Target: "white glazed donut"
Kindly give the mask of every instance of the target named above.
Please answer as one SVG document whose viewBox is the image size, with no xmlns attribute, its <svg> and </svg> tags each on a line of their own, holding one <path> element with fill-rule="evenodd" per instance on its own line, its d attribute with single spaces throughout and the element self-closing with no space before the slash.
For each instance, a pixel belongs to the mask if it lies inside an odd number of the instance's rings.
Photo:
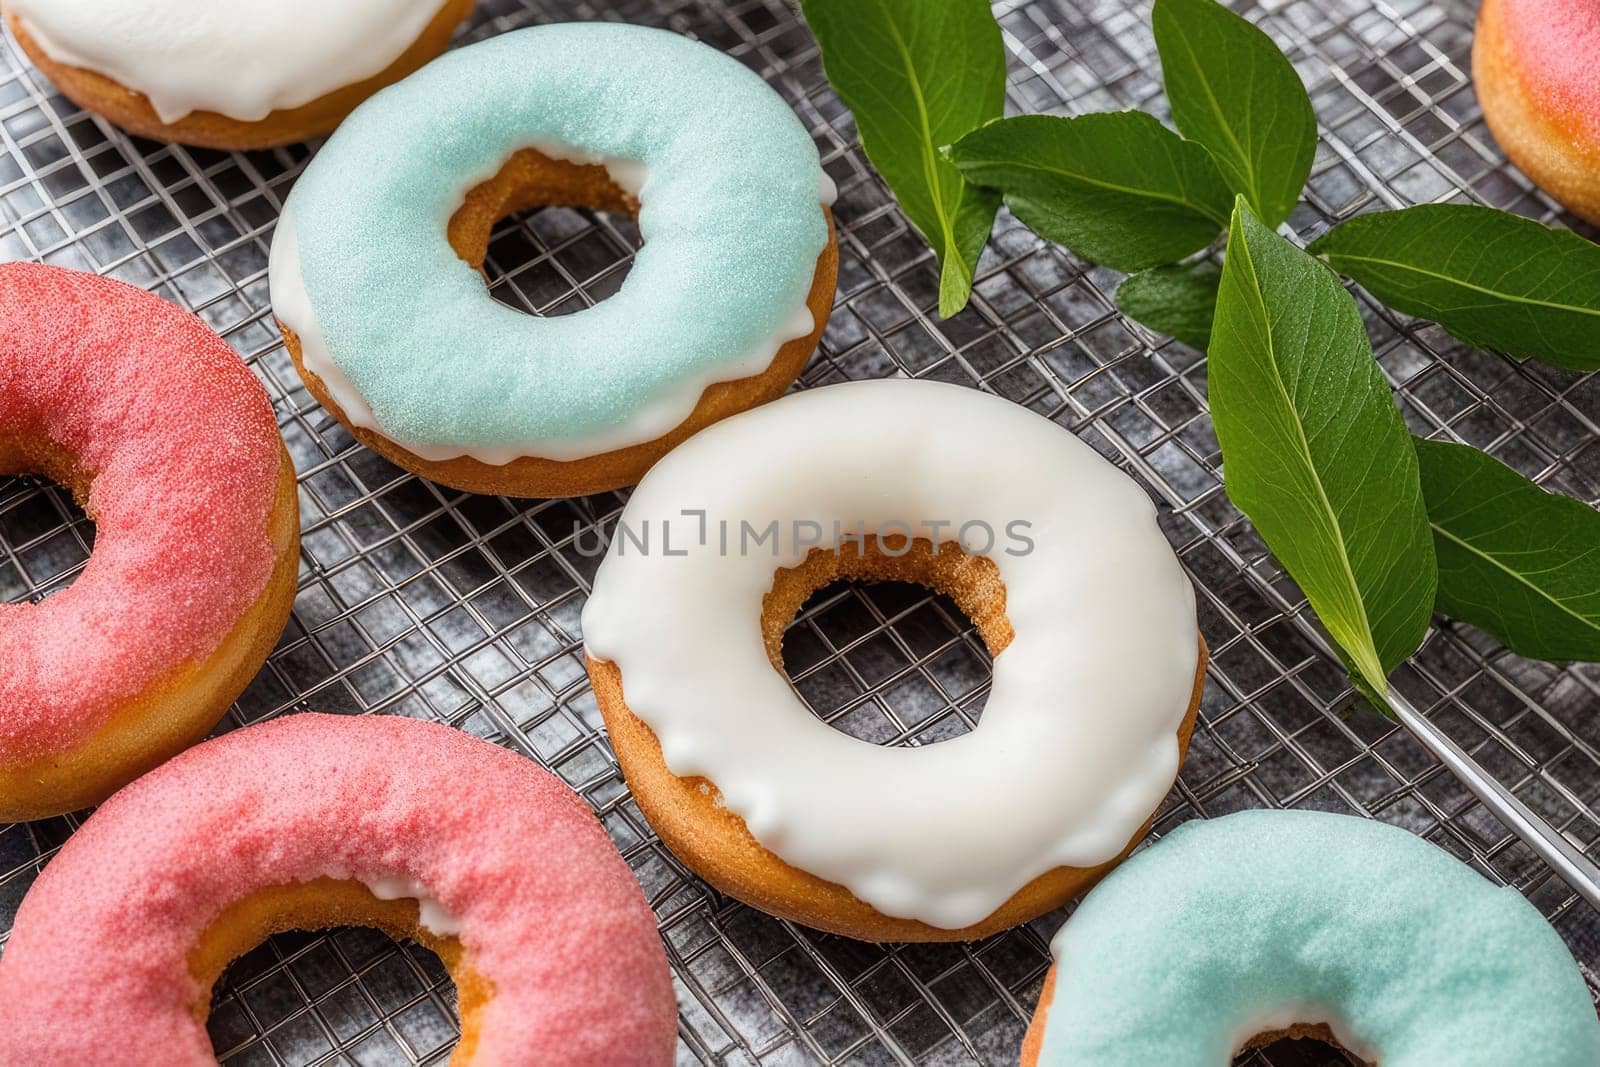
<svg viewBox="0 0 1600 1067">
<path fill-rule="evenodd" d="M 1082 890 L 1130 850 L 1175 778 L 1198 700 L 1203 663 L 1192 587 L 1155 521 L 1155 509 L 1140 487 L 1061 427 L 1003 399 L 941 383 L 896 380 L 845 384 L 796 394 L 705 429 L 648 472 L 625 508 L 582 618 L 591 676 L 616 751 L 639 805 L 668 845 L 706 880 L 757 907 L 818 927 L 867 939 L 965 939 L 1026 920 Z M 975 732 L 921 748 L 881 748 L 837 732 L 810 714 L 782 673 L 781 632 L 810 591 L 840 575 L 919 581 L 955 596 L 995 654 L 992 691 Z"/>
<path fill-rule="evenodd" d="M 442 50 L 456 24 L 472 11 L 473 0 L 7 0 L 5 7 L 18 41 L 44 73 L 77 103 L 140 135 L 223 148 L 252 148 L 301 140 L 329 132 L 350 109 L 377 89 L 410 73 Z"/>
</svg>

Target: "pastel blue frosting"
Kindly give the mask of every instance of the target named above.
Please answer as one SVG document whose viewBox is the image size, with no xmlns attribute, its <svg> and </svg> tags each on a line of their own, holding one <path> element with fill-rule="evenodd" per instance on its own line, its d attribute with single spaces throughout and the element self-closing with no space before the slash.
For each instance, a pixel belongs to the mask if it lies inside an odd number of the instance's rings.
<svg viewBox="0 0 1600 1067">
<path fill-rule="evenodd" d="M 294 228 L 302 284 L 330 358 L 365 400 L 387 437 L 433 449 L 503 446 L 587 436 L 612 430 L 666 392 L 733 376 L 718 369 L 767 345 L 803 306 L 828 229 L 818 201 L 822 177 L 816 146 L 780 96 L 745 66 L 709 47 L 666 31 L 608 23 L 572 23 L 516 30 L 446 54 L 363 104 L 340 126 L 295 184 L 284 211 Z M 551 141 L 602 157 L 641 161 L 648 174 L 639 222 L 645 243 L 619 291 L 590 309 L 542 319 L 498 304 L 447 243 L 443 226 L 467 188 L 490 175 L 518 148 Z"/>
<path fill-rule="evenodd" d="M 1496 887 L 1447 853 L 1402 830 L 1359 818 L 1312 812 L 1253 811 L 1187 824 L 1126 862 L 1089 895 L 1056 939 L 1057 981 L 1038 1063 L 1052 1067 L 1227 1067 L 1234 1043 L 1260 1033 L 1259 1020 L 1331 1022 L 1341 1038 L 1355 1040 L 1384 1067 L 1594 1067 L 1600 1063 L 1600 1024 L 1581 975 L 1559 936 L 1517 891 Z"/>
</svg>

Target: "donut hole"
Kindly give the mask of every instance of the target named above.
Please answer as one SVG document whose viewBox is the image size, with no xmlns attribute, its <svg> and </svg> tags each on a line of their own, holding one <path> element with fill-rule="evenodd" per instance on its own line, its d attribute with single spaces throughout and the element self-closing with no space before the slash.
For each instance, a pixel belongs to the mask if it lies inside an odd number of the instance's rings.
<svg viewBox="0 0 1600 1067">
<path fill-rule="evenodd" d="M 836 730 L 863 741 L 893 747 L 932 744 L 966 734 L 978 726 L 992 681 L 992 659 L 1009 644 L 1014 631 L 1005 615 L 1005 589 L 993 560 L 965 553 L 957 541 L 939 543 L 886 535 L 880 544 L 869 538 L 865 547 L 846 541 L 838 552 L 815 548 L 800 565 L 778 570 L 763 604 L 762 628 L 770 661 L 784 674 L 812 713 Z"/>
<path fill-rule="evenodd" d="M 594 306 L 619 290 L 642 241 L 635 221 L 639 202 L 612 180 L 605 167 L 555 159 L 531 148 L 513 154 L 497 174 L 469 190 L 448 224 L 447 237 L 456 253 L 483 276 L 490 293 L 497 301 L 516 310 L 540 316 L 569 314 Z"/>
<path fill-rule="evenodd" d="M 0 443 L 0 540 L 0 603 L 35 603 L 71 585 L 86 565 L 95 543 L 96 527 L 79 502 L 86 499 L 91 478 L 63 454 L 32 452 Z"/>
<path fill-rule="evenodd" d="M 1328 1026 L 1320 1024 L 1298 1025 L 1290 1029 L 1257 1035 L 1247 1043 L 1247 1050 L 1234 1059 L 1235 1064 L 1241 1067 L 1348 1067 L 1369 1067 L 1368 1063 L 1343 1050 Z"/>
<path fill-rule="evenodd" d="M 490 990 L 465 964 L 460 943 L 453 937 L 437 937 L 418 925 L 418 905 L 412 900 L 379 901 L 360 883 L 323 879 L 300 885 L 262 890 L 214 919 L 190 955 L 190 970 L 211 996 L 195 1007 L 206 1022 L 214 1053 L 221 1063 L 313 1063 L 336 1051 L 349 1053 L 358 1063 L 437 1062 L 453 1046 L 471 1049 Z"/>
</svg>

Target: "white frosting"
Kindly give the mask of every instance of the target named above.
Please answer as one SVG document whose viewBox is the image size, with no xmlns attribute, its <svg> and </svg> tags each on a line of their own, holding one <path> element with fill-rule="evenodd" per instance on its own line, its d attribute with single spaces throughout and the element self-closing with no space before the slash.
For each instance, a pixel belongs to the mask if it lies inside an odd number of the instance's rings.
<svg viewBox="0 0 1600 1067">
<path fill-rule="evenodd" d="M 160 120 L 169 124 L 196 110 L 212 111 L 240 121 L 259 121 L 275 110 L 294 108 L 383 71 L 406 51 L 441 8 L 444 0 L 7 0 L 6 7 L 53 60 L 94 71 L 146 95 Z"/>
<path fill-rule="evenodd" d="M 378 900 L 415 899 L 419 906 L 419 925 L 434 934 L 443 937 L 457 936 L 463 927 L 460 920 L 429 895 L 425 887 L 413 879 L 405 876 L 363 882 Z"/>
<path fill-rule="evenodd" d="M 1152 503 L 1138 486 L 1070 433 L 1017 405 L 973 390 L 928 381 L 855 382 L 798 393 L 716 424 L 686 442 L 651 469 L 629 500 L 582 617 L 587 653 L 619 666 L 628 707 L 654 730 L 673 774 L 709 778 L 759 842 L 790 864 L 846 887 L 883 913 L 951 929 L 976 924 L 1037 875 L 1057 866 L 1093 866 L 1119 854 L 1168 791 L 1179 765 L 1176 735 L 1189 703 L 1198 656 L 1193 589 L 1158 527 Z M 758 620 L 776 568 L 797 564 L 813 544 L 831 549 L 857 532 L 904 534 L 898 523 L 952 522 L 932 539 L 954 540 L 962 523 L 976 521 L 998 535 L 991 550 L 978 527 L 962 543 L 993 558 L 1005 583 L 1014 641 L 994 662 L 992 687 L 979 727 L 965 736 L 919 748 L 880 747 L 848 737 L 816 719 L 768 660 Z M 740 553 L 740 522 L 759 532 L 776 519 L 779 541 Z M 1020 520 L 1033 551 L 1005 532 Z M 637 537 L 647 529 L 651 551 L 640 552 Z"/>
<path fill-rule="evenodd" d="M 302 280 L 291 212 L 286 208 L 279 216 L 269 254 L 269 286 L 275 316 L 298 336 L 302 363 L 320 379 L 351 424 L 385 435 L 426 461 L 441 462 L 467 456 L 489 465 L 503 465 L 530 456 L 562 461 L 577 460 L 656 439 L 673 430 L 691 414 L 707 386 L 760 374 L 769 367 L 782 345 L 812 333 L 816 319 L 803 300 L 772 338 L 736 359 L 727 360 L 699 374 L 677 382 L 631 416 L 600 432 L 574 437 L 533 440 L 508 445 L 434 446 L 396 437 L 389 433 L 331 355 Z M 538 139 L 528 145 L 550 157 L 588 165 L 604 165 L 612 181 L 636 199 L 643 199 L 648 182 L 648 167 L 636 160 L 597 156 L 575 147 Z M 504 166 L 502 161 L 463 180 L 449 210 L 437 223 L 442 231 L 471 189 L 492 177 Z M 824 173 L 819 191 L 823 203 L 831 204 L 838 190 Z M 640 212 L 641 236 L 649 240 L 647 212 Z"/>
</svg>

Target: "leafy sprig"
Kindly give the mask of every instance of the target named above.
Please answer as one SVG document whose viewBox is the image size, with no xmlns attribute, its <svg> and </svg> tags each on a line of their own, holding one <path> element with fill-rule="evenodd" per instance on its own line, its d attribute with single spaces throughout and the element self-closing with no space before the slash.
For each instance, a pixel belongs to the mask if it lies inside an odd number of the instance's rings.
<svg viewBox="0 0 1600 1067">
<path fill-rule="evenodd" d="M 1229 492 L 1300 586 L 1345 658 L 1357 687 L 1381 706 L 1389 672 L 1420 644 L 1432 609 L 1480 625 L 1517 652 L 1554 659 L 1600 657 L 1600 513 L 1578 501 L 1551 495 L 1473 448 L 1412 439 L 1406 433 L 1353 302 L 1329 266 L 1401 312 L 1431 319 L 1463 341 L 1573 369 L 1600 369 L 1600 248 L 1576 235 L 1481 206 L 1433 205 L 1363 215 L 1331 230 L 1304 252 L 1272 231 L 1294 211 L 1312 166 L 1318 137 L 1310 99 L 1292 66 L 1267 35 L 1216 0 L 1156 0 L 1152 22 L 1176 132 L 1140 113 L 1002 118 L 992 96 L 940 114 L 966 116 L 908 138 L 875 135 L 893 120 L 861 110 L 991 84 L 1004 59 L 998 36 L 975 28 L 983 0 L 803 0 L 836 87 L 856 111 L 868 152 L 918 228 L 933 235 L 925 204 L 930 148 L 969 190 L 993 189 L 1023 224 L 1088 259 L 1131 273 L 1115 297 L 1125 314 L 1208 353 L 1210 399 Z M 932 237 L 943 264 L 940 314 L 964 303 L 978 249 Z M 893 82 L 896 65 L 870 53 L 885 48 L 884 21 L 892 22 L 913 56 L 961 55 L 944 68 L 902 62 L 903 84 L 861 88 L 863 70 Z M 1226 224 L 1229 234 L 1221 270 L 1204 255 Z M 972 36 L 959 47 L 934 39 L 960 25 Z M 945 299 L 953 268 L 961 300 Z"/>
</svg>

